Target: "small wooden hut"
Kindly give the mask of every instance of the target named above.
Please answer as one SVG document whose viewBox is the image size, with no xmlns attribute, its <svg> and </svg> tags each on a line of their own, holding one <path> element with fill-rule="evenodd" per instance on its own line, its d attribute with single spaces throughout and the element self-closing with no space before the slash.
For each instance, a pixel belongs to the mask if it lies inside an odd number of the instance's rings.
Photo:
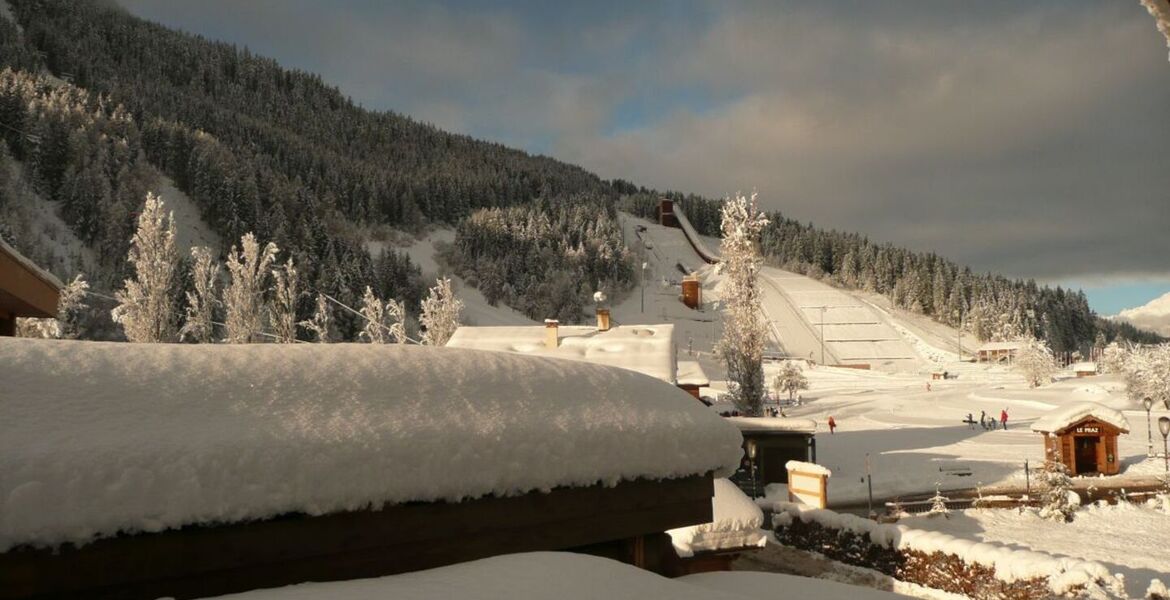
<svg viewBox="0 0 1170 600">
<path fill-rule="evenodd" d="M 1033 423 L 1032 430 L 1044 434 L 1045 456 L 1058 458 L 1066 467 L 1071 475 L 1097 474 L 1114 475 L 1120 471 L 1120 460 L 1117 454 L 1117 439 L 1120 434 L 1129 432 L 1128 420 L 1119 412 L 1096 403 L 1085 402 L 1056 410 Z"/>
</svg>

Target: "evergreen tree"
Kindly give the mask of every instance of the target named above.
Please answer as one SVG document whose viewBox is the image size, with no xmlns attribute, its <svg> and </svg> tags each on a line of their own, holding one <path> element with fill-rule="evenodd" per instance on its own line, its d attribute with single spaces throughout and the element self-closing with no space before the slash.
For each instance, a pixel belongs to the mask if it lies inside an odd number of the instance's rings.
<svg viewBox="0 0 1170 600">
<path fill-rule="evenodd" d="M 231 280 L 224 292 L 225 317 L 225 332 L 228 343 L 251 343 L 261 330 L 264 319 L 264 296 L 267 291 L 267 280 L 269 271 L 278 251 L 277 247 L 271 241 L 261 249 L 253 234 L 247 233 L 242 236 L 239 250 L 234 244 L 228 254 L 227 267 Z"/>
<path fill-rule="evenodd" d="M 421 341 L 425 344 L 437 346 L 445 345 L 460 325 L 459 318 L 464 304 L 454 294 L 451 287 L 451 280 L 445 277 L 437 280 L 435 287 L 430 288 L 428 297 L 423 301 L 422 306 L 420 320 L 424 330 Z"/>
<path fill-rule="evenodd" d="M 298 275 L 291 258 L 281 268 L 275 269 L 271 272 L 275 282 L 271 301 L 268 310 L 270 327 L 277 341 L 281 343 L 293 343 L 297 340 L 296 330 L 298 323 L 296 317 L 297 305 L 300 298 Z"/>
<path fill-rule="evenodd" d="M 186 319 L 180 333 L 184 339 L 191 339 L 198 343 L 209 343 L 214 341 L 214 309 L 218 302 L 216 287 L 220 273 L 220 267 L 207 247 L 192 247 L 191 252 L 193 260 L 192 275 L 195 290 L 186 292 L 187 305 L 185 313 Z"/>
<path fill-rule="evenodd" d="M 739 194 L 726 200 L 723 206 L 721 260 L 717 267 L 717 272 L 726 276 L 723 293 L 724 328 L 716 350 L 726 366 L 731 396 L 738 409 L 748 416 L 761 416 L 765 390 L 762 363 L 766 325 L 763 321 L 757 280 L 762 261 L 758 247 L 761 231 L 768 221 L 759 210 L 754 192 L 749 199 Z"/>
<path fill-rule="evenodd" d="M 124 288 L 115 293 L 119 305 L 112 311 L 113 320 L 121 325 L 128 340 L 132 342 L 168 342 L 175 338 L 175 313 L 171 298 L 178 258 L 175 242 L 175 228 L 172 216 L 163 212 L 163 201 L 153 194 L 148 194 L 138 222 L 138 228 L 132 240 L 128 261 L 134 267 L 135 277 L 124 281 Z"/>
</svg>

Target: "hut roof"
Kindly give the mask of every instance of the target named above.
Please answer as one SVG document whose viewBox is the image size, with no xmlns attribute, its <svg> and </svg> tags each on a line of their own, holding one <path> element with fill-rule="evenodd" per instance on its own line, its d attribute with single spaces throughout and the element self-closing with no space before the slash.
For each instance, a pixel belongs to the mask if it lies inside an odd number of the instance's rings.
<svg viewBox="0 0 1170 600">
<path fill-rule="evenodd" d="M 1055 409 L 1033 423 L 1032 430 L 1038 432 L 1051 433 L 1065 430 L 1083 420 L 1090 417 L 1113 426 L 1125 433 L 1129 432 L 1129 423 L 1122 413 L 1114 409 L 1092 402 L 1075 403 L 1062 408 Z"/>
</svg>

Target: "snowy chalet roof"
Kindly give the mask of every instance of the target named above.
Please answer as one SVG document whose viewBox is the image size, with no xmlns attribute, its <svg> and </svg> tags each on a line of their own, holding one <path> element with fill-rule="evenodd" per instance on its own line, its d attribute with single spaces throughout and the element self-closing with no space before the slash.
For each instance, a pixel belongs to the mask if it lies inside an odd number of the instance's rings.
<svg viewBox="0 0 1170 600">
<path fill-rule="evenodd" d="M 1055 409 L 1033 423 L 1031 430 L 1037 432 L 1051 433 L 1064 430 L 1087 418 L 1093 418 L 1118 428 L 1124 433 L 1128 433 L 1130 427 L 1128 421 L 1122 413 L 1114 409 L 1092 402 L 1082 402 Z"/>
<path fill-rule="evenodd" d="M 762 547 L 766 540 L 763 530 L 764 516 L 760 507 L 733 483 L 729 479 L 717 478 L 714 482 L 714 494 L 712 500 L 713 520 L 708 523 L 669 530 L 667 534 L 671 537 L 673 546 L 679 557 L 692 557 L 696 552 L 741 549 L 747 547 Z"/>
<path fill-rule="evenodd" d="M 0 338 L 0 363 L 6 367 L 0 392 L 0 552 L 21 544 L 48 546 L 126 532 L 159 531 L 189 524 L 237 522 L 297 512 L 315 515 L 415 501 L 456 501 L 488 495 L 507 496 L 564 486 L 614 485 L 623 480 L 680 478 L 713 471 L 720 476 L 734 471 L 741 453 L 741 433 L 677 388 L 633 372 L 578 362 L 449 348 L 370 344 L 240 345 L 136 344 Z"/>
<path fill-rule="evenodd" d="M 1093 362 L 1078 362 L 1070 365 L 1069 369 L 1074 372 L 1086 372 L 1097 373 L 1097 363 Z"/>
<path fill-rule="evenodd" d="M 558 326 L 558 347 L 550 348 L 545 345 L 546 326 L 518 326 L 460 327 L 447 343 L 447 347 L 508 352 L 583 361 L 636 371 L 672 384 L 676 383 L 676 360 L 672 324 L 619 326 L 603 332 L 592 326 Z"/>
<path fill-rule="evenodd" d="M 999 342 L 991 342 L 985 343 L 978 347 L 978 351 L 991 351 L 1014 350 L 1019 350 L 1021 343 L 1012 341 L 1003 341 Z"/>
<path fill-rule="evenodd" d="M 700 387 L 709 385 L 709 378 L 698 361 L 678 361 L 677 374 L 677 384 L 681 386 L 698 386 Z"/>
</svg>

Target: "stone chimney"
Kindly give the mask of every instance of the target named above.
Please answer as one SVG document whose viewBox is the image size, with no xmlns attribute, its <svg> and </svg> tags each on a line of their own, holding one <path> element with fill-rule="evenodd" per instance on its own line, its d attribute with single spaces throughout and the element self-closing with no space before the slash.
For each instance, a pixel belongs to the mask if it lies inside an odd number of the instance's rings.
<svg viewBox="0 0 1170 600">
<path fill-rule="evenodd" d="M 545 342 L 546 348 L 553 349 L 557 348 L 559 344 L 559 321 L 555 319 L 547 319 L 544 321 L 546 330 L 545 337 Z"/>
<path fill-rule="evenodd" d="M 597 328 L 599 332 L 604 332 L 610 330 L 610 310 L 606 308 L 596 308 Z"/>
</svg>

